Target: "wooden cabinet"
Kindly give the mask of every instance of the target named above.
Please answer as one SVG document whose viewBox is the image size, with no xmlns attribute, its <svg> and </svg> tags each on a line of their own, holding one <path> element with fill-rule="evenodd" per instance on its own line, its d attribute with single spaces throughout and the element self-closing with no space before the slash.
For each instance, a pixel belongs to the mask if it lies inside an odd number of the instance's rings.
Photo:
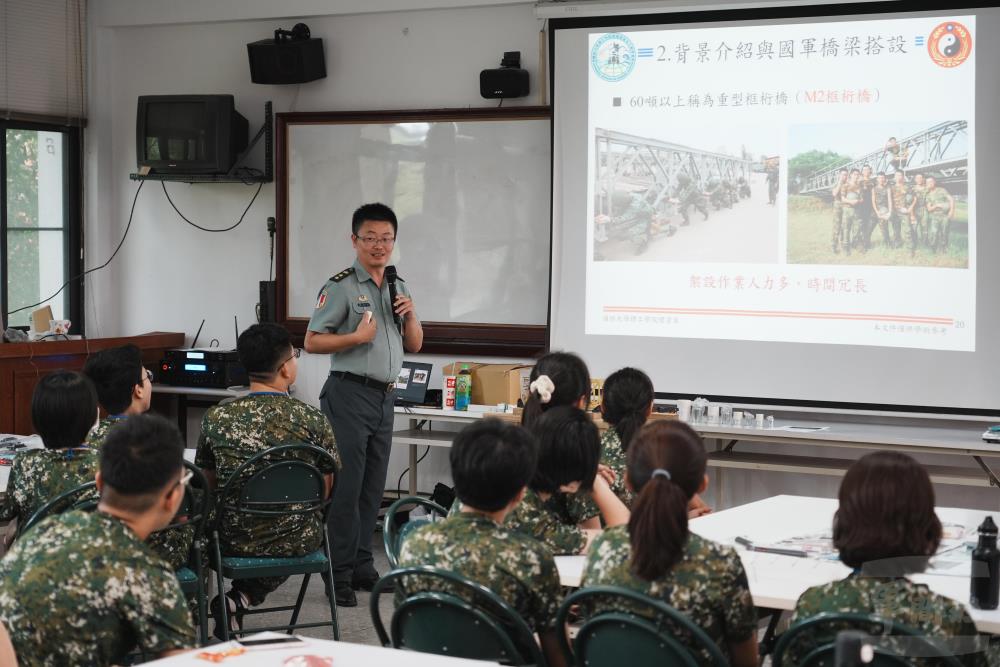
<svg viewBox="0 0 1000 667">
<path fill-rule="evenodd" d="M 148 368 L 152 368 L 162 359 L 165 350 L 184 346 L 184 333 L 153 332 L 141 335 L 128 337 L 62 341 L 47 341 L 27 343 L 0 343 L 0 433 L 30 434 L 34 431 L 30 416 L 31 397 L 36 384 L 41 377 L 56 369 L 80 370 L 90 354 L 105 349 L 132 343 L 141 349 L 144 362 Z"/>
</svg>

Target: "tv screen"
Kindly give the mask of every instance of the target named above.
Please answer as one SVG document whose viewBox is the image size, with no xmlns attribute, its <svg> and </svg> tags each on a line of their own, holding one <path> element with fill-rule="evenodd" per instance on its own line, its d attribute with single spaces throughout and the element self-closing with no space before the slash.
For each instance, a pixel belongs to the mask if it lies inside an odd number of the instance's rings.
<svg viewBox="0 0 1000 667">
<path fill-rule="evenodd" d="M 139 98 L 137 114 L 137 159 L 140 168 L 147 167 L 156 172 L 221 174 L 229 171 L 240 153 L 247 147 L 248 124 L 245 118 L 235 111 L 233 95 L 179 95 L 175 96 L 143 96 Z"/>
</svg>

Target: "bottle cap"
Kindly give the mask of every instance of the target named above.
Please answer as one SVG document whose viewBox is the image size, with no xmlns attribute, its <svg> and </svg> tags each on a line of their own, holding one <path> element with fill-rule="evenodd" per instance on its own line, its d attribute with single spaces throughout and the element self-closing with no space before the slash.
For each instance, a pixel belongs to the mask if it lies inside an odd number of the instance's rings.
<svg viewBox="0 0 1000 667">
<path fill-rule="evenodd" d="M 991 516 L 987 516 L 978 529 L 979 534 L 993 536 L 997 536 L 998 532 L 998 528 Z"/>
</svg>

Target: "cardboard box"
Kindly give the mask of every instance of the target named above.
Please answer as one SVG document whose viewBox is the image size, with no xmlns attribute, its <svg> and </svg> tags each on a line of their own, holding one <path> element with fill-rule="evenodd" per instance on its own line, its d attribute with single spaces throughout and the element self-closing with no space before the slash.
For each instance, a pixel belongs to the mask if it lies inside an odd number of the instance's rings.
<svg viewBox="0 0 1000 667">
<path fill-rule="evenodd" d="M 460 361 L 445 366 L 442 370 L 443 375 L 457 375 L 462 369 L 463 365 L 467 364 L 472 375 L 472 387 L 471 404 L 495 406 L 500 403 L 516 404 L 518 399 L 527 400 L 529 379 L 532 366 L 516 364 L 486 364 Z"/>
</svg>

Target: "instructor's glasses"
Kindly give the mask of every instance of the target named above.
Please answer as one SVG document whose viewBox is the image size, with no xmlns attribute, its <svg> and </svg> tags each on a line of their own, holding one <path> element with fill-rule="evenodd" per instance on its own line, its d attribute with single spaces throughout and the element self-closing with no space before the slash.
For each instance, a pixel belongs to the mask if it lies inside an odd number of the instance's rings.
<svg viewBox="0 0 1000 667">
<path fill-rule="evenodd" d="M 355 239 L 367 247 L 373 247 L 380 244 L 384 246 L 389 246 L 393 245 L 395 241 L 395 237 L 389 236 L 380 237 L 368 236 L 363 237 L 355 236 Z"/>
</svg>

